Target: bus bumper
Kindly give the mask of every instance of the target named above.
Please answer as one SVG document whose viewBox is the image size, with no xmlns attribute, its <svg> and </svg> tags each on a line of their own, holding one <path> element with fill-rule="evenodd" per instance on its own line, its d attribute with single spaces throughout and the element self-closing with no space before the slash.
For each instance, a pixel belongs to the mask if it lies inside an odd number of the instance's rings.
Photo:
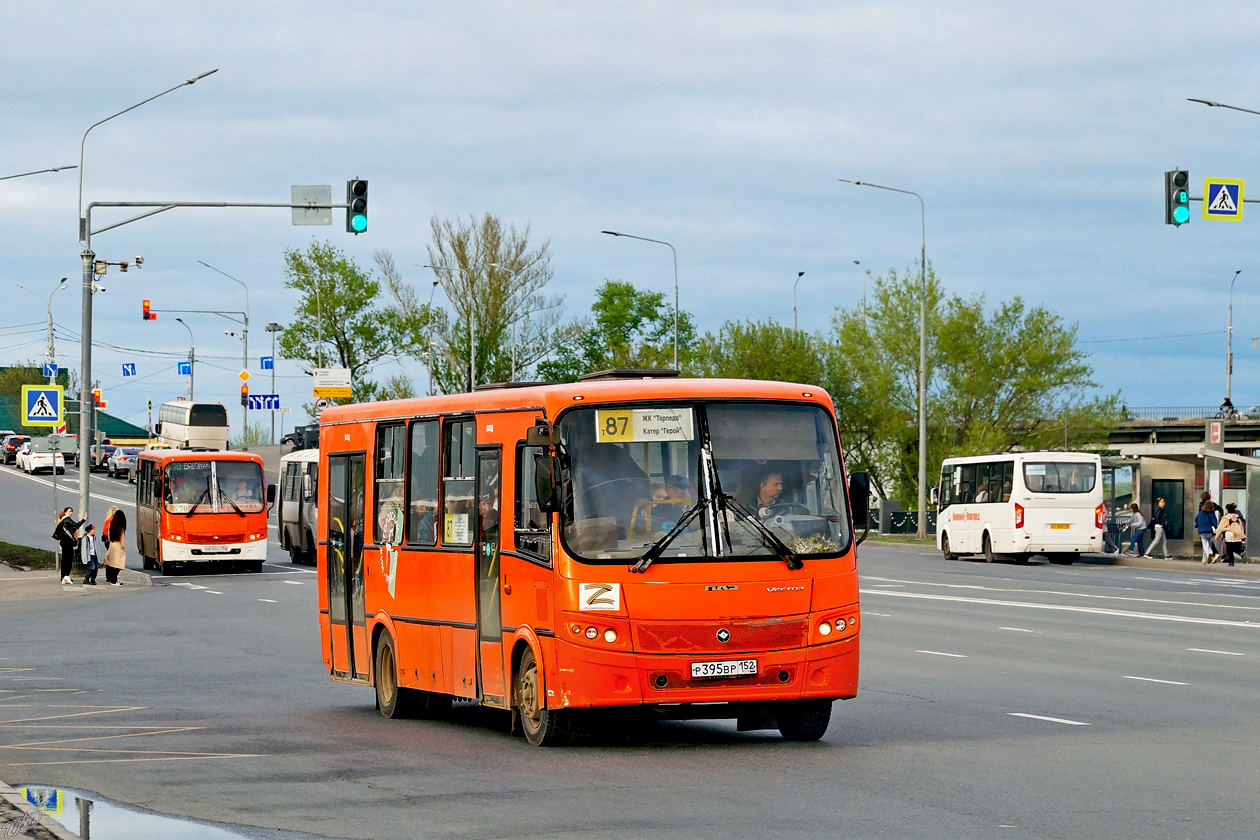
<svg viewBox="0 0 1260 840">
<path fill-rule="evenodd" d="M 625 706 L 850 698 L 857 694 L 859 638 L 855 636 L 838 642 L 795 649 L 722 655 L 700 654 L 693 656 L 642 654 L 601 650 L 557 638 L 557 673 L 547 682 L 548 706 L 554 708 L 585 708 Z M 692 661 L 720 661 L 755 658 L 758 672 L 755 676 L 693 679 L 689 674 Z"/>
<path fill-rule="evenodd" d="M 266 561 L 267 540 L 239 543 L 209 544 L 192 544 L 162 539 L 162 562 L 184 563 Z"/>
</svg>

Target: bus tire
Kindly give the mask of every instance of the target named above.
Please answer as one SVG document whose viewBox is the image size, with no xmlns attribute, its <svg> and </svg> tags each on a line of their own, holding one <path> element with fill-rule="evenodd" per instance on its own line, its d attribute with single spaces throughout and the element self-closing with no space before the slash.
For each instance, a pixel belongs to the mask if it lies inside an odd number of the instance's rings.
<svg viewBox="0 0 1260 840">
<path fill-rule="evenodd" d="M 1025 553 L 1026 554 L 1019 554 L 1014 556 L 1014 563 L 1021 565 L 1026 565 L 1030 563 L 1031 557 L 1030 555 Z"/>
<path fill-rule="evenodd" d="M 993 550 L 990 535 L 986 532 L 983 537 L 983 552 L 986 563 L 993 563 L 1000 559 L 998 555 Z"/>
<path fill-rule="evenodd" d="M 261 573 L 264 565 L 264 561 L 253 561 L 247 564 L 248 570 L 254 573 Z"/>
<path fill-rule="evenodd" d="M 307 531 L 307 543 L 308 548 L 303 552 L 304 562 L 308 565 L 313 566 L 317 565 L 317 545 L 313 534 Z"/>
<path fill-rule="evenodd" d="M 1077 556 L 1073 553 L 1058 553 L 1048 555 L 1048 559 L 1050 563 L 1058 565 L 1073 565 Z"/>
<path fill-rule="evenodd" d="M 832 708 L 832 700 L 810 700 L 808 701 L 789 701 L 780 704 L 775 713 L 777 726 L 784 740 L 799 742 L 817 741 L 823 737 L 829 725 Z"/>
<path fill-rule="evenodd" d="M 941 539 L 941 548 L 943 556 L 946 561 L 954 561 L 958 559 L 959 555 L 951 552 L 949 540 L 947 533 L 943 533 Z"/>
<path fill-rule="evenodd" d="M 571 717 L 569 712 L 544 708 L 544 695 L 533 650 L 527 648 L 522 655 L 516 677 L 516 695 L 518 699 L 518 717 L 524 736 L 529 744 L 540 747 L 563 746 L 569 742 L 571 735 Z"/>
<path fill-rule="evenodd" d="M 374 677 L 377 705 L 381 714 L 389 719 L 412 717 L 414 706 L 413 692 L 400 687 L 398 681 L 398 670 L 395 644 L 388 632 L 383 632 L 377 642 Z"/>
</svg>

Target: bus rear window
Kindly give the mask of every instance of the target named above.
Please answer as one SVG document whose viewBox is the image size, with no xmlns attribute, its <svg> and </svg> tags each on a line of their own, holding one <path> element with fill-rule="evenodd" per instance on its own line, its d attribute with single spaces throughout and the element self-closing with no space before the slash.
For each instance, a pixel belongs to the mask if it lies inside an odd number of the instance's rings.
<svg viewBox="0 0 1260 840">
<path fill-rule="evenodd" d="M 187 425 L 194 426 L 228 426 L 227 410 L 222 404 L 193 404 L 190 411 L 190 418 Z"/>
<path fill-rule="evenodd" d="M 1097 465 L 1089 462 L 1026 462 L 1023 467 L 1025 484 L 1030 492 L 1039 493 L 1089 493 L 1095 488 Z"/>
</svg>

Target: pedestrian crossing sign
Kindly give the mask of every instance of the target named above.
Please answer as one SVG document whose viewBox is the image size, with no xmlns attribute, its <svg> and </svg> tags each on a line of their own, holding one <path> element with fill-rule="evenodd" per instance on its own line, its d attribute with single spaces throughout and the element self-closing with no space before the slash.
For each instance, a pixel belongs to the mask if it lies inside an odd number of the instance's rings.
<svg viewBox="0 0 1260 840">
<path fill-rule="evenodd" d="M 23 426 L 42 426 L 57 427 L 64 423 L 63 415 L 64 403 L 62 386 L 32 385 L 22 385 L 22 395 L 24 410 Z"/>
<path fill-rule="evenodd" d="M 1202 218 L 1207 219 L 1238 221 L 1242 219 L 1244 200 L 1244 180 L 1238 179 L 1206 178 L 1204 184 L 1202 206 Z"/>
</svg>

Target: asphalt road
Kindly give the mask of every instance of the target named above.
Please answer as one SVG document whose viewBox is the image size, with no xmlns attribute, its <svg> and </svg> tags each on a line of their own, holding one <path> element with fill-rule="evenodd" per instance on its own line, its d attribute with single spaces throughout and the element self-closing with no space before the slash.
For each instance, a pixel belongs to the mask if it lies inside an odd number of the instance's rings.
<svg viewBox="0 0 1260 840">
<path fill-rule="evenodd" d="M 274 560 L 268 574 L 156 578 L 154 589 L 125 598 L 61 598 L 0 604 L 0 779 L 83 789 L 162 812 L 339 837 L 948 838 L 1241 838 L 1257 836 L 1260 729 L 1260 579 L 1100 566 L 999 565 L 943 561 L 935 552 L 868 546 L 861 550 L 863 614 L 862 674 L 858 699 L 837 704 L 830 732 L 820 744 L 787 744 L 772 733 L 739 733 L 727 722 L 654 724 L 627 736 L 618 726 L 586 746 L 542 750 L 506 734 L 506 715 L 458 705 L 447 721 L 387 721 L 374 711 L 372 690 L 330 682 L 317 654 L 316 576 Z M 0 507 L 12 501 L 11 483 L 0 476 Z"/>
</svg>

